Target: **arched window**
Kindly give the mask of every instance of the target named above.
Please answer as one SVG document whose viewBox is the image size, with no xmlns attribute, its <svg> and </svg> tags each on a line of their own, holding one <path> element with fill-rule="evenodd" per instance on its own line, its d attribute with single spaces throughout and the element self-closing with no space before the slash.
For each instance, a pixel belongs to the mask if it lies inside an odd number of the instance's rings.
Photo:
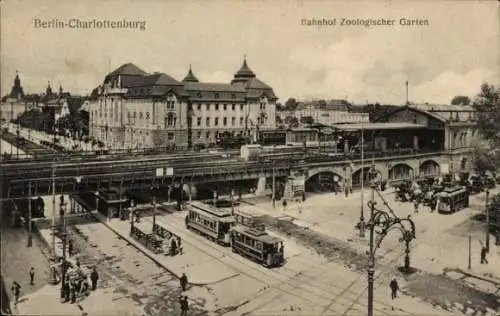
<svg viewBox="0 0 500 316">
<path fill-rule="evenodd" d="M 176 125 L 176 118 L 174 114 L 172 113 L 168 113 L 166 118 L 165 119 L 165 126 L 168 127 L 172 127 Z"/>
<path fill-rule="evenodd" d="M 149 120 L 150 118 L 150 112 L 146 112 L 146 120 Z"/>
</svg>

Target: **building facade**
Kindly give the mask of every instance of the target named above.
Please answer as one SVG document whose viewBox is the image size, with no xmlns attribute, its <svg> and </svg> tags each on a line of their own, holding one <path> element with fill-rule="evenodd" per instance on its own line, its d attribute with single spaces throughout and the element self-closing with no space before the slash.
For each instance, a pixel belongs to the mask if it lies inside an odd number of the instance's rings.
<svg viewBox="0 0 500 316">
<path fill-rule="evenodd" d="M 201 83 L 190 68 L 184 80 L 179 81 L 164 73 L 149 74 L 133 64 L 125 64 L 106 76 L 102 85 L 93 90 L 89 104 L 90 135 L 112 148 L 157 148 L 174 146 L 179 147 L 189 147 L 199 144 L 214 144 L 219 134 L 226 132 L 236 135 L 246 135 L 255 137 L 257 130 L 275 129 L 276 103 L 277 98 L 271 87 L 259 80 L 247 64 L 245 59 L 242 66 L 230 83 Z"/>
<path fill-rule="evenodd" d="M 421 105 L 412 105 L 396 109 L 380 120 L 387 122 L 404 122 L 418 124 L 425 126 L 431 131 L 442 132 L 444 141 L 445 158 L 441 164 L 441 173 L 454 173 L 464 171 L 469 171 L 473 169 L 473 158 L 476 147 L 481 145 L 482 140 L 477 127 L 477 113 L 472 107 L 468 106 L 436 105 L 425 104 Z"/>
</svg>

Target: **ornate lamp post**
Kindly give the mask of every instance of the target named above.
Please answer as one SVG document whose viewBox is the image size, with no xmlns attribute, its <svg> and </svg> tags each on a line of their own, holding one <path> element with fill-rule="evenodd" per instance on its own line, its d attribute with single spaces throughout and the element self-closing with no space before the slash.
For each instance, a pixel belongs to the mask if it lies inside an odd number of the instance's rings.
<svg viewBox="0 0 500 316">
<path fill-rule="evenodd" d="M 360 231 L 360 237 L 363 238 L 365 237 L 365 227 L 366 225 L 364 215 L 364 162 L 364 130 L 362 125 L 361 134 L 361 201 L 360 216 L 360 220 L 358 224 L 358 227 Z"/>
<path fill-rule="evenodd" d="M 18 160 L 19 158 L 19 150 L 20 134 L 19 125 L 17 125 L 16 136 L 17 136 L 16 139 L 16 152 L 17 152 L 16 154 Z"/>
<path fill-rule="evenodd" d="M 490 225 L 489 206 L 489 195 L 490 193 L 488 189 L 486 189 L 486 196 L 485 207 L 486 219 L 485 238 L 485 247 L 487 251 L 488 253 L 490 249 L 490 236 L 489 231 Z"/>
<path fill-rule="evenodd" d="M 369 245 L 368 278 L 368 316 L 373 316 L 373 303 L 375 260 L 375 252 L 380 246 L 383 240 L 391 230 L 395 229 L 400 231 L 402 235 L 398 242 L 405 243 L 405 252 L 404 271 L 410 272 L 410 242 L 416 238 L 415 233 L 415 223 L 410 219 L 410 215 L 406 218 L 398 218 L 378 190 L 379 186 L 377 182 L 376 171 L 373 163 L 370 172 L 371 199 L 368 204 L 370 211 L 370 217 L 366 227 L 369 229 Z M 376 208 L 375 193 L 380 197 L 389 212 L 387 212 Z"/>
</svg>

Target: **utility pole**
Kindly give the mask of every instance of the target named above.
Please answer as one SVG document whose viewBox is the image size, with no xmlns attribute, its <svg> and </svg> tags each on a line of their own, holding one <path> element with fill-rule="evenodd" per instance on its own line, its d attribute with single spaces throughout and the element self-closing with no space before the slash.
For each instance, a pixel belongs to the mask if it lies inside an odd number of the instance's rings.
<svg viewBox="0 0 500 316">
<path fill-rule="evenodd" d="M 468 238 L 468 268 L 470 271 L 471 267 L 471 235 L 469 235 Z"/>
<path fill-rule="evenodd" d="M 490 236 L 489 231 L 490 225 L 489 206 L 489 191 L 487 188 L 486 193 L 486 200 L 485 204 L 486 220 L 485 239 L 485 247 L 488 253 L 489 253 L 490 247 Z"/>
<path fill-rule="evenodd" d="M 52 232 L 51 259 L 50 274 L 49 272 L 50 278 L 50 283 L 53 284 L 57 284 L 55 265 L 56 259 L 56 253 L 55 228 L 56 224 L 55 220 L 56 212 L 56 198 L 55 194 L 56 190 L 55 185 L 55 162 L 53 162 L 52 167 L 52 223 L 51 227 Z"/>
<path fill-rule="evenodd" d="M 28 227 L 29 231 L 28 238 L 28 247 L 32 247 L 32 205 L 31 186 L 31 182 L 29 182 L 28 185 Z"/>
<path fill-rule="evenodd" d="M 234 215 L 234 210 L 235 212 L 234 205 L 234 195 L 235 193 L 233 188 L 231 191 L 231 214 Z"/>
<path fill-rule="evenodd" d="M 276 196 L 276 173 L 275 164 L 275 160 L 273 160 L 272 177 L 272 202 L 273 208 L 275 208 Z"/>
<path fill-rule="evenodd" d="M 374 283 L 375 261 L 374 236 L 374 224 L 375 206 L 376 204 L 375 199 L 375 195 L 376 185 L 374 180 L 371 185 L 371 196 L 370 211 L 370 215 L 369 246 L 368 271 L 368 316 L 373 316 L 373 303 Z"/>
<path fill-rule="evenodd" d="M 156 224 L 156 197 L 154 196 L 152 197 L 153 211 L 153 231 Z"/>
</svg>

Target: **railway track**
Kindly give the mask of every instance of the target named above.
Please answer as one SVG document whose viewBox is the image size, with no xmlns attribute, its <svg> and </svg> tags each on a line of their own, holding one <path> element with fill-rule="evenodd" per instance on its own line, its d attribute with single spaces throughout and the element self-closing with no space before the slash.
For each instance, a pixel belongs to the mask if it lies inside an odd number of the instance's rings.
<svg viewBox="0 0 500 316">
<path fill-rule="evenodd" d="M 230 267 L 241 274 L 243 274 L 252 279 L 266 283 L 266 289 L 238 300 L 234 305 L 241 305 L 241 302 L 249 301 L 261 298 L 265 295 L 269 295 L 268 290 L 275 290 L 280 294 L 286 294 L 297 298 L 302 299 L 319 306 L 326 306 L 331 300 L 332 296 L 340 298 L 348 294 L 356 298 L 358 293 L 352 289 L 359 278 L 347 287 L 340 289 L 328 282 L 323 281 L 322 276 L 331 268 L 322 262 L 316 263 L 307 271 L 296 271 L 285 266 L 277 269 L 267 269 L 243 257 L 239 256 L 235 257 L 230 249 L 212 243 L 200 236 L 183 228 L 181 223 L 175 223 L 171 221 L 168 225 L 162 220 L 157 217 L 156 222 L 171 230 L 183 238 L 184 241 L 189 243 L 200 250 L 207 253 L 207 249 L 221 253 L 218 255 L 210 255 L 216 260 Z M 376 308 L 374 309 L 385 313 L 393 307 L 376 300 L 376 304 L 386 309 Z M 295 258 L 294 260 L 304 260 L 307 265 L 311 266 L 311 262 L 304 258 Z M 410 314 L 402 310 L 395 310 L 400 314 Z M 195 245 L 201 243 L 205 244 L 203 248 Z M 318 272 L 310 275 L 309 271 L 316 271 Z M 152 223 L 150 219 L 144 218 L 142 219 Z M 272 280 L 270 283 L 262 280 Z M 330 305 L 327 310 L 332 306 Z"/>
</svg>

